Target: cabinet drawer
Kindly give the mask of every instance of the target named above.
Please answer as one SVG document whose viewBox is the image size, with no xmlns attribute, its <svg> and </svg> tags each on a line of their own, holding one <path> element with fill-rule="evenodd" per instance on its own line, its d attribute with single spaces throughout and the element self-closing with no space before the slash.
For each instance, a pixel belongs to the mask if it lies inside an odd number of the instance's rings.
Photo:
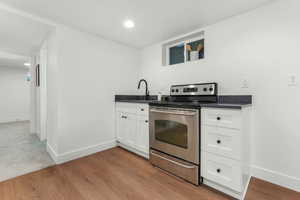
<svg viewBox="0 0 300 200">
<path fill-rule="evenodd" d="M 236 129 L 240 129 L 241 127 L 241 111 L 239 110 L 219 109 L 209 108 L 205 108 L 201 110 L 202 122 L 205 125 L 215 126 L 220 127 Z"/>
<path fill-rule="evenodd" d="M 203 125 L 205 126 L 202 126 L 202 132 L 201 137 L 202 135 L 201 146 L 202 150 L 231 158 L 239 160 L 241 159 L 241 135 L 240 130 L 231 129 L 208 126 Z"/>
<path fill-rule="evenodd" d="M 118 102 L 120 103 L 116 103 L 116 111 L 134 114 L 137 114 L 137 104 L 131 103 L 122 103 Z"/>
<path fill-rule="evenodd" d="M 137 104 L 137 114 L 139 115 L 148 116 L 149 114 L 149 105 L 147 104 Z"/>
<path fill-rule="evenodd" d="M 150 150 L 150 163 L 166 171 L 184 179 L 196 185 L 199 185 L 199 168 L 197 165 L 191 164 L 186 162 L 167 155 L 163 153 L 154 150 Z"/>
<path fill-rule="evenodd" d="M 242 173 L 241 166 L 240 162 L 230 159 L 219 156 L 206 152 L 202 152 L 202 158 L 201 173 L 203 177 L 209 180 L 229 188 L 238 192 L 242 192 Z"/>
</svg>

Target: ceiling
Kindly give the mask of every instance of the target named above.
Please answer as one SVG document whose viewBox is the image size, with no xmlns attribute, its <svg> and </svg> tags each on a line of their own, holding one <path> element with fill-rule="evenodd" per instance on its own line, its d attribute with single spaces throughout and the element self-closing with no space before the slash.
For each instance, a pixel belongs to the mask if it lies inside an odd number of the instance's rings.
<svg viewBox="0 0 300 200">
<path fill-rule="evenodd" d="M 40 23 L 27 18 L 22 17 L 11 13 L 4 10 L 0 10 L 0 51 L 8 52 L 17 54 L 22 55 L 28 56 L 32 55 L 38 51 L 43 41 L 49 32 L 52 28 L 51 26 Z"/>
<path fill-rule="evenodd" d="M 81 30 L 100 35 L 105 38 L 120 42 L 132 46 L 139 47 L 143 47 L 150 44 L 165 40 L 171 37 L 191 31 L 216 22 L 223 19 L 255 8 L 272 1 L 273 0 L 228 0 L 224 1 L 216 0 L 0 0 L 2 2 L 8 5 L 32 14 L 55 21 L 56 22 L 72 26 Z M 130 30 L 124 28 L 122 24 L 125 19 L 131 19 L 135 21 L 136 27 Z M 22 32 L 25 33 L 24 29 L 28 31 L 28 27 L 23 27 Z"/>
<path fill-rule="evenodd" d="M 13 54 L 5 52 L 1 52 L 0 50 L 0 67 L 6 67 L 21 68 L 25 69 L 24 63 L 29 62 L 30 64 L 30 57 L 18 55 L 17 54 Z"/>
</svg>

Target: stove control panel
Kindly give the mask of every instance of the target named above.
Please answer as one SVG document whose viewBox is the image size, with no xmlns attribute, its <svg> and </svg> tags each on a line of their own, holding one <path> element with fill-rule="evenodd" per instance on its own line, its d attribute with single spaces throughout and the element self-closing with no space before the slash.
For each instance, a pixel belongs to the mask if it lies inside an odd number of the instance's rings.
<svg viewBox="0 0 300 200">
<path fill-rule="evenodd" d="M 171 96 L 210 96 L 217 95 L 217 83 L 206 83 L 202 84 L 197 84 L 179 85 L 175 85 L 171 86 L 170 92 Z"/>
</svg>

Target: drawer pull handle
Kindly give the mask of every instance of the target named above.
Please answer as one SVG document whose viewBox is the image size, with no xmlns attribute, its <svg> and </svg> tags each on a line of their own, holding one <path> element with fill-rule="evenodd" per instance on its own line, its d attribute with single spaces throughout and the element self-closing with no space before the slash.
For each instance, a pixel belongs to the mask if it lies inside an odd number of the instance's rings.
<svg viewBox="0 0 300 200">
<path fill-rule="evenodd" d="M 221 173 L 221 169 L 217 169 L 217 171 L 216 169 L 217 173 Z"/>
<path fill-rule="evenodd" d="M 141 109 L 141 111 L 144 111 L 144 109 Z"/>
<path fill-rule="evenodd" d="M 193 116 L 197 114 L 197 112 L 195 111 L 184 111 L 168 110 L 168 111 L 157 109 L 152 109 L 151 108 L 150 113 L 158 113 L 167 114 L 180 115 L 189 116 Z"/>
<path fill-rule="evenodd" d="M 148 123 L 148 120 L 145 120 L 145 123 Z"/>
<path fill-rule="evenodd" d="M 217 140 L 217 144 L 221 144 L 221 140 Z"/>
<path fill-rule="evenodd" d="M 164 157 L 157 154 L 152 151 L 151 150 L 151 154 L 153 154 L 153 155 L 165 160 L 177 165 L 185 168 L 192 169 L 196 167 L 194 166 L 190 166 L 180 163 Z"/>
<path fill-rule="evenodd" d="M 221 120 L 221 117 L 217 117 L 217 120 Z"/>
<path fill-rule="evenodd" d="M 120 118 L 127 119 L 127 116 L 123 116 Z"/>
</svg>

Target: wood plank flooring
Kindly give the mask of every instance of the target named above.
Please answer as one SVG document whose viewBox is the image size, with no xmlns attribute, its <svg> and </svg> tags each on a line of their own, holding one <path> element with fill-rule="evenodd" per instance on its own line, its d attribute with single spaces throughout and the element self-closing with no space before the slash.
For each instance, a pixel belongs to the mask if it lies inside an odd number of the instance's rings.
<svg viewBox="0 0 300 200">
<path fill-rule="evenodd" d="M 286 188 L 281 187 L 277 185 L 272 184 L 265 181 L 259 180 L 261 179 L 252 178 L 246 195 L 246 200 L 300 200 L 300 193 L 298 192 L 293 191 Z"/>
<path fill-rule="evenodd" d="M 197 187 L 187 183 L 182 180 L 166 174 L 151 165 L 144 159 L 120 148 L 115 148 L 63 164 L 48 168 L 22 176 L 0 183 L 0 199 L 3 200 L 227 200 L 232 198 L 220 193 L 205 186 Z M 252 179 L 246 198 L 248 200 L 286 200 L 299 200 L 299 193 L 295 192 L 256 179 Z"/>
</svg>

